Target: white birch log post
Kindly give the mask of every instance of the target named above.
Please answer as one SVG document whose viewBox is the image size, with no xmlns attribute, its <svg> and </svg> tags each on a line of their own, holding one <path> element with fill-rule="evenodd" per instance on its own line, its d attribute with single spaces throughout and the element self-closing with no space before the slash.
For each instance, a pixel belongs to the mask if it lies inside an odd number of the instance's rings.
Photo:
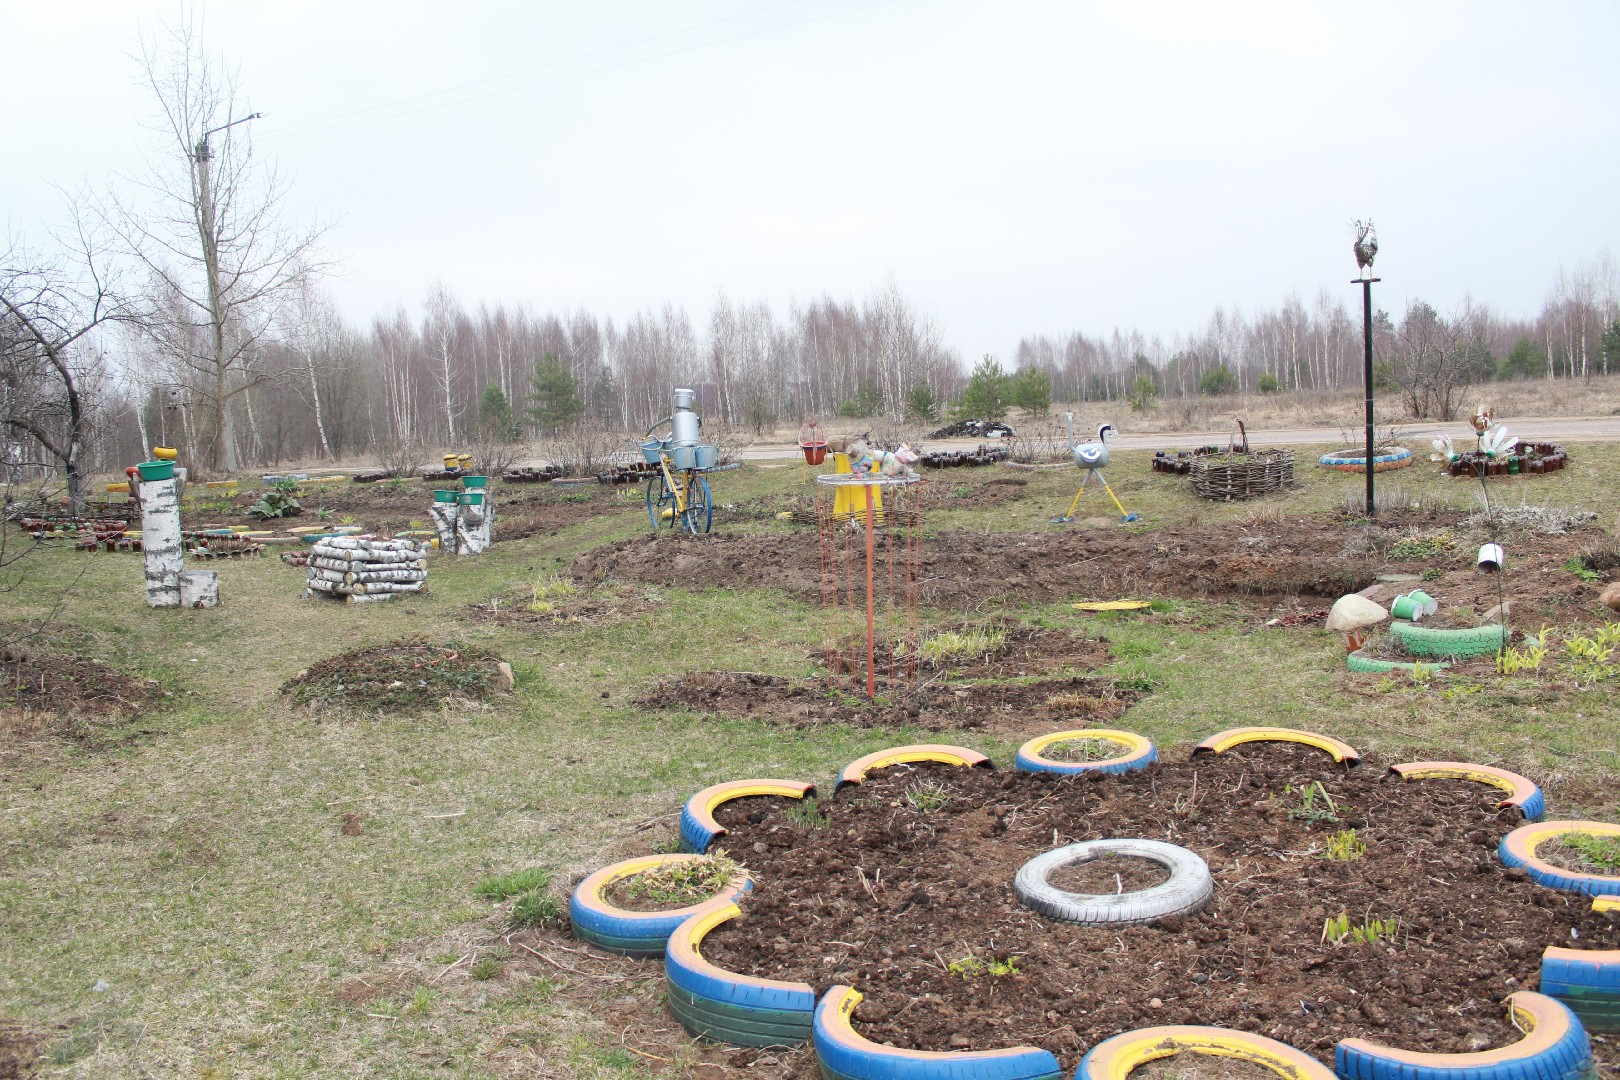
<svg viewBox="0 0 1620 1080">
<path fill-rule="evenodd" d="M 171 479 L 156 481 L 138 481 L 142 516 L 142 541 L 147 602 L 151 607 L 172 607 L 181 605 L 181 575 L 183 567 L 183 551 L 179 503 L 178 480 Z"/>
<path fill-rule="evenodd" d="M 454 556 L 457 552 L 457 525 L 459 508 L 456 504 L 434 502 L 430 508 L 430 517 L 438 539 L 440 553 Z"/>
<path fill-rule="evenodd" d="M 457 554 L 477 555 L 487 552 L 491 542 L 494 507 L 486 491 L 482 504 L 461 506 L 457 527 Z"/>
<path fill-rule="evenodd" d="M 219 603 L 219 581 L 217 572 L 195 570 L 181 572 L 179 585 L 181 606 L 193 608 L 210 608 L 217 607 Z"/>
</svg>

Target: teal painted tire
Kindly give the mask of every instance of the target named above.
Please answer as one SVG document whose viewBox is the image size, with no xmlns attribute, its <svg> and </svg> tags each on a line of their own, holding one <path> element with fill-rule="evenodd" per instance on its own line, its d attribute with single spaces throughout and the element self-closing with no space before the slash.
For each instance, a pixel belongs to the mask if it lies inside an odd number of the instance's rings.
<svg viewBox="0 0 1620 1080">
<path fill-rule="evenodd" d="M 1443 671 L 1450 665 L 1445 661 L 1429 662 L 1413 662 L 1391 661 L 1365 657 L 1356 652 L 1347 654 L 1347 669 L 1353 672 L 1372 673 L 1383 673 L 1399 671 L 1414 675 L 1418 663 L 1422 663 L 1426 670 L 1437 672 Z"/>
<path fill-rule="evenodd" d="M 1497 652 L 1507 643 L 1507 629 L 1499 625 L 1459 629 L 1444 629 L 1418 626 L 1410 623 L 1397 621 L 1390 624 L 1390 634 L 1393 641 L 1404 650 L 1413 656 L 1465 659 Z"/>
<path fill-rule="evenodd" d="M 700 949 L 702 940 L 711 930 L 741 913 L 734 903 L 716 904 L 691 916 L 671 934 L 664 956 L 669 1008 L 691 1034 L 738 1046 L 793 1048 L 809 1040 L 815 1005 L 815 993 L 808 984 L 763 979 L 723 970 L 703 959 Z"/>
<path fill-rule="evenodd" d="M 702 903 L 665 911 L 637 911 L 618 908 L 605 899 L 605 891 L 613 883 L 655 867 L 673 862 L 691 861 L 703 857 L 695 854 L 662 854 L 625 860 L 603 868 L 588 876 L 576 887 L 570 901 L 570 919 L 574 937 L 605 950 L 624 955 L 643 957 L 663 956 L 668 940 L 680 924 L 693 915 L 719 904 L 729 904 L 752 887 L 752 881 L 744 870 L 721 892 Z"/>
<path fill-rule="evenodd" d="M 904 1049 L 873 1042 L 855 1032 L 850 1020 L 863 995 L 849 986 L 835 985 L 826 992 L 815 1010 L 813 1032 L 814 1049 L 824 1080 L 1062 1080 L 1061 1063 L 1047 1050 L 1025 1046 L 985 1051 L 935 1052 Z"/>
<path fill-rule="evenodd" d="M 1344 1080 L 1591 1080 L 1594 1068 L 1589 1037 L 1577 1016 L 1563 1004 L 1544 994 L 1520 990 L 1506 999 L 1516 1025 L 1528 1033 L 1516 1044 L 1475 1053 L 1441 1054 L 1400 1050 L 1360 1039 L 1345 1039 L 1335 1049 L 1335 1072 Z"/>
</svg>

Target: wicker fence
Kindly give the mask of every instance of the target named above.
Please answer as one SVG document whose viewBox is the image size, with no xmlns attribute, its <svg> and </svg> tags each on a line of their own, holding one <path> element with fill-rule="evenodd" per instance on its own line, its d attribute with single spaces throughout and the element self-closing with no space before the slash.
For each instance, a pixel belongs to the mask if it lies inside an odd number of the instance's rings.
<svg viewBox="0 0 1620 1080">
<path fill-rule="evenodd" d="M 1189 474 L 1194 492 L 1204 498 L 1225 501 L 1246 499 L 1285 489 L 1293 485 L 1295 456 L 1291 450 L 1267 449 L 1244 455 L 1228 455 L 1195 459 L 1191 463 Z"/>
</svg>

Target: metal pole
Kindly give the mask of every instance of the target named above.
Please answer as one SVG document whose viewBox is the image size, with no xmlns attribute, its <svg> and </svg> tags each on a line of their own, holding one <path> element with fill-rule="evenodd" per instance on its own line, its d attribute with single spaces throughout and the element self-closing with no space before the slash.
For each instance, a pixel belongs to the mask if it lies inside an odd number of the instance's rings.
<svg viewBox="0 0 1620 1080">
<path fill-rule="evenodd" d="M 1373 369 L 1373 343 L 1371 285 L 1377 278 L 1358 279 L 1363 286 L 1364 300 L 1364 367 L 1365 423 L 1366 514 L 1370 518 L 1375 515 L 1374 477 L 1375 442 L 1374 438 Z"/>
<path fill-rule="evenodd" d="M 865 495 L 866 553 L 866 576 L 867 686 L 869 700 L 875 699 L 875 637 L 874 614 L 874 567 L 875 551 L 874 534 L 875 524 L 874 491 L 873 485 L 867 483 L 864 487 Z"/>
</svg>

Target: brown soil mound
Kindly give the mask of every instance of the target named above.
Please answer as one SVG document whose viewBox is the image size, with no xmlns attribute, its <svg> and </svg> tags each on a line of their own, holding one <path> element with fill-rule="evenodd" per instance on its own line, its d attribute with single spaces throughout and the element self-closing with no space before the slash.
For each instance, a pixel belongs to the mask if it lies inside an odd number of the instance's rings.
<svg viewBox="0 0 1620 1080">
<path fill-rule="evenodd" d="M 893 701 L 884 689 L 875 700 L 830 687 L 825 679 L 794 679 L 758 673 L 708 671 L 670 677 L 635 702 L 641 708 L 680 709 L 751 718 L 794 727 L 839 723 L 864 727 L 917 727 L 927 729 L 1049 730 L 1055 722 L 1077 727 L 1114 721 L 1143 695 L 1103 678 L 1074 677 L 1014 683 L 924 685 Z"/>
<path fill-rule="evenodd" d="M 435 707 L 450 699 L 482 700 L 508 688 L 500 668 L 500 657 L 486 650 L 458 645 L 435 645 L 422 640 L 403 640 L 380 646 L 356 649 L 327 658 L 298 673 L 280 688 L 300 704 L 316 703 L 339 704 L 361 708 L 406 711 Z"/>
<path fill-rule="evenodd" d="M 43 1034 L 33 1031 L 14 1021 L 0 1020 L 0 1080 L 25 1080 L 36 1075 L 40 1059 L 40 1049 L 46 1038 Z"/>
<path fill-rule="evenodd" d="M 1052 1049 L 1071 1070 L 1087 1047 L 1122 1031 L 1158 1024 L 1209 1024 L 1265 1033 L 1331 1062 L 1335 1042 L 1356 1035 L 1412 1049 L 1452 1052 L 1518 1041 L 1498 1002 L 1512 989 L 1536 987 L 1541 950 L 1552 943 L 1597 949 L 1620 948 L 1620 918 L 1591 914 L 1588 900 L 1537 886 L 1493 856 L 1498 839 L 1520 822 L 1487 789 L 1461 781 L 1387 781 L 1373 760 L 1348 773 L 1316 750 L 1265 744 L 1120 776 L 1075 778 L 930 766 L 886 769 L 823 800 L 828 826 L 812 829 L 784 818 L 782 800 L 742 799 L 719 810 L 729 851 L 746 861 L 757 881 L 742 922 L 717 929 L 705 942 L 705 956 L 725 969 L 825 987 L 845 981 L 868 995 L 855 1017 L 863 1035 L 898 1046 L 937 1050 L 1031 1044 Z M 1204 912 L 1144 927 L 1088 928 L 1045 919 L 1016 904 L 1010 885 L 1020 864 L 1057 843 L 1112 837 L 1148 837 L 1184 845 L 1207 860 L 1217 887 Z M 1323 941 L 1324 921 L 1344 912 L 1350 921 L 1397 919 L 1394 933 L 1372 944 Z M 1353 827 L 1368 849 L 1353 862 L 1324 859 L 1328 836 Z M 1336 820 L 1312 820 L 1323 799 L 1302 810 L 1301 786 L 1319 780 L 1331 796 Z M 944 786 L 921 812 L 907 794 L 921 780 Z M 998 975 L 958 960 L 1016 961 L 1017 973 Z"/>
<path fill-rule="evenodd" d="M 50 652 L 13 646 L 0 650 L 0 736 L 66 738 L 89 748 L 100 745 L 107 725 L 124 721 L 168 695 L 155 680 L 122 673 L 94 659 L 80 655 Z"/>
<path fill-rule="evenodd" d="M 646 613 L 660 607 L 663 601 L 647 597 L 644 590 L 622 587 L 618 588 L 598 587 L 565 597 L 552 597 L 537 602 L 533 595 L 516 592 L 498 595 L 485 602 L 466 605 L 461 611 L 465 617 L 478 622 L 493 622 L 501 626 L 554 627 L 598 625 L 629 613 Z"/>
</svg>

